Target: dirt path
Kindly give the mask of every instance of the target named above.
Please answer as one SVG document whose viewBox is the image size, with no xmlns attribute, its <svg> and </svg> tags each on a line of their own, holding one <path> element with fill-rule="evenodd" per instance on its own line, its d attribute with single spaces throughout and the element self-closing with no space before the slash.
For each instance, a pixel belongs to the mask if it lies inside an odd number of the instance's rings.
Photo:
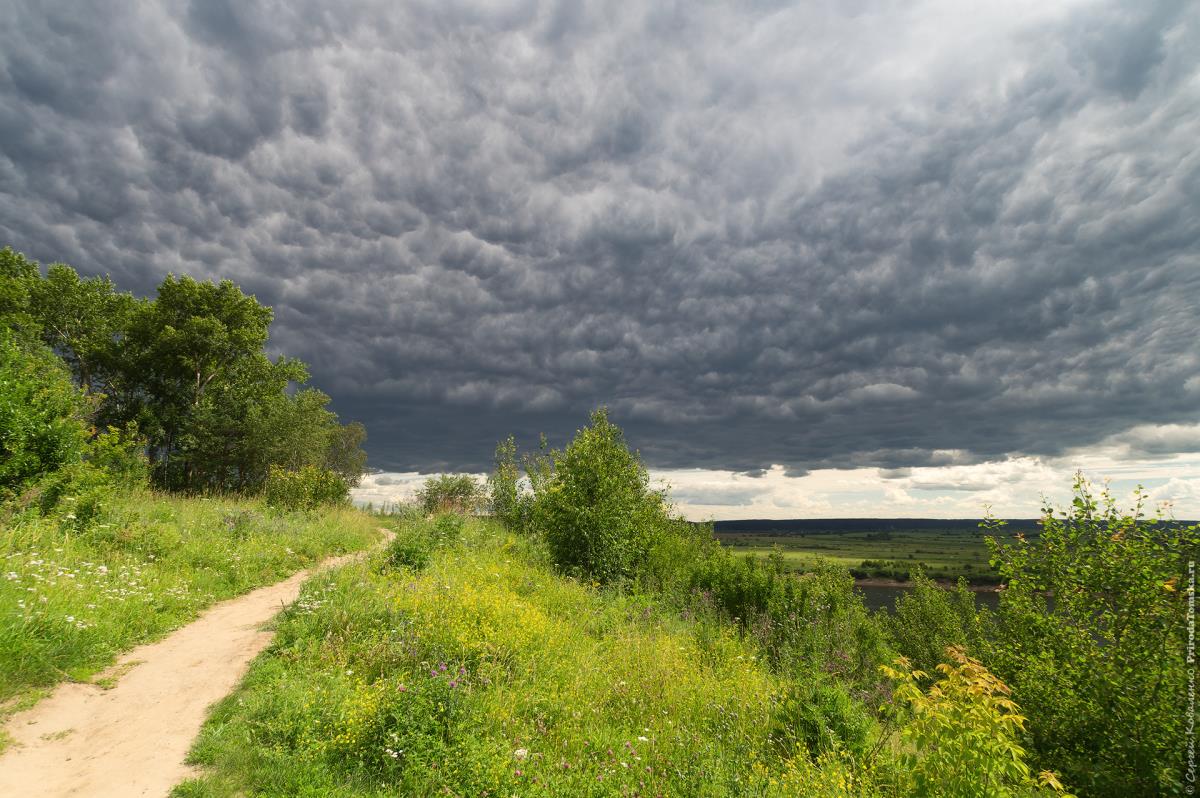
<svg viewBox="0 0 1200 798">
<path fill-rule="evenodd" d="M 316 571 L 344 564 L 364 556 L 359 553 L 331 559 L 280 582 L 213 606 L 198 619 L 157 642 L 130 651 L 108 672 L 120 675 L 114 688 L 106 690 L 92 684 L 68 683 L 28 711 L 14 715 L 5 728 L 17 741 L 0 759 L 0 796 L 27 798 L 70 796 L 129 798 L 136 796 L 165 796 L 174 785 L 193 774 L 183 762 L 212 704 L 230 693 L 244 676 L 251 660 L 267 646 L 273 635 L 260 627 L 297 598 L 301 583 Z"/>
</svg>

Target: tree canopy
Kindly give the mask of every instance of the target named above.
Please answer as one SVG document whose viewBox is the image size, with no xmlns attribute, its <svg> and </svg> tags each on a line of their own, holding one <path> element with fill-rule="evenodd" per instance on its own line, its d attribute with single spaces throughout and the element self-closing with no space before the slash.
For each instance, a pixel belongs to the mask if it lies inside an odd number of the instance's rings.
<svg viewBox="0 0 1200 798">
<path fill-rule="evenodd" d="M 11 340 L 6 355 L 14 372 L 25 374 L 45 357 L 59 361 L 94 408 L 90 419 L 95 426 L 128 429 L 134 424 L 144 441 L 153 479 L 160 488 L 189 491 L 260 491 L 272 469 L 298 470 L 308 467 L 329 470 L 349 484 L 356 484 L 365 467 L 365 428 L 356 422 L 344 426 L 328 407 L 331 397 L 309 385 L 306 364 L 288 357 L 269 358 L 265 350 L 274 312 L 230 281 L 212 282 L 169 274 L 160 284 L 154 298 L 142 299 L 118 290 L 107 277 L 81 278 L 71 266 L 53 263 L 43 275 L 39 266 L 8 247 L 0 251 L 0 323 Z"/>
</svg>

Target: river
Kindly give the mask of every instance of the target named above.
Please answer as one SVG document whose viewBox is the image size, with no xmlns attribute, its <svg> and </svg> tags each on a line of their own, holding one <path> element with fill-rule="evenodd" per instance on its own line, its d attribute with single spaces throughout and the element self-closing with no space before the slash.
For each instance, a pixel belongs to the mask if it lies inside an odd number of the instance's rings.
<svg viewBox="0 0 1200 798">
<path fill-rule="evenodd" d="M 855 586 L 863 593 L 865 602 L 868 608 L 874 611 L 885 608 L 889 610 L 893 609 L 896 599 L 904 593 L 912 589 L 909 585 L 882 585 L 871 583 L 859 583 Z M 993 590 L 974 593 L 977 605 L 981 605 L 993 610 L 998 607 L 999 599 L 999 594 Z"/>
</svg>

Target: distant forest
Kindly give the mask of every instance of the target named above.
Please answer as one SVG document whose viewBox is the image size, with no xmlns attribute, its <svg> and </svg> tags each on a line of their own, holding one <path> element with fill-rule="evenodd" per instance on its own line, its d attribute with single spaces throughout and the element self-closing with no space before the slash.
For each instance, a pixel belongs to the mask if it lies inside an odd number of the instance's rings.
<svg viewBox="0 0 1200 798">
<path fill-rule="evenodd" d="M 713 531 L 718 534 L 741 533 L 772 534 L 796 534 L 841 532 L 848 533 L 871 532 L 923 531 L 972 534 L 981 532 L 982 519 L 866 518 L 845 518 L 841 519 L 745 519 L 725 520 L 712 522 Z M 1006 532 L 1014 533 L 1019 532 L 1036 535 L 1040 529 L 1040 519 L 1007 519 L 1003 521 Z M 1180 529 L 1197 524 L 1195 520 L 1170 519 L 1159 522 L 1164 527 Z"/>
<path fill-rule="evenodd" d="M 980 532 L 981 519 L 863 518 L 847 518 L 843 519 L 746 519 L 717 521 L 712 524 L 715 533 L 745 532 L 765 534 L 771 533 L 788 534 L 831 532 L 920 531 L 933 531 L 971 534 Z M 1038 519 L 1012 519 L 1006 521 L 1006 528 L 1012 531 L 1037 532 Z"/>
</svg>

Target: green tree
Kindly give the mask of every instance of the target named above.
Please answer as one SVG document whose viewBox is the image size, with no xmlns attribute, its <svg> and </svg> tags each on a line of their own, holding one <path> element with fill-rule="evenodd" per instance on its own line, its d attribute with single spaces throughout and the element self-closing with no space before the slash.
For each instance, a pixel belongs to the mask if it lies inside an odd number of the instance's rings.
<svg viewBox="0 0 1200 798">
<path fill-rule="evenodd" d="M 1200 527 L 1144 519 L 1140 490 L 1132 511 L 1122 513 L 1107 490 L 1097 497 L 1083 477 L 1077 477 L 1072 507 L 1058 514 L 1046 507 L 1040 536 L 1005 544 L 989 538 L 993 564 L 1006 582 L 983 655 L 986 662 L 1009 683 L 1029 715 L 1028 742 L 1039 764 L 1058 767 L 1083 794 L 1097 796 L 1172 795 L 1182 789 L 1182 746 L 1187 721 L 1185 643 L 1186 563 L 1200 555 Z M 991 521 L 991 528 L 998 530 L 1002 522 Z"/>
<path fill-rule="evenodd" d="M 263 353 L 273 312 L 226 280 L 218 284 L 168 276 L 159 287 L 156 300 L 136 308 L 119 352 L 122 392 L 108 407 L 117 421 L 135 420 L 147 436 L 158 481 L 166 487 L 188 489 L 195 487 L 193 476 L 195 464 L 186 458 L 187 449 L 197 447 L 204 431 L 199 421 L 212 418 L 212 412 L 205 409 L 205 398 L 215 394 L 219 397 L 210 407 L 229 407 L 220 397 L 223 392 L 245 390 L 238 382 L 270 380 L 271 365 Z"/>
<path fill-rule="evenodd" d="M 417 494 L 417 499 L 423 511 L 428 514 L 436 513 L 455 512 L 463 513 L 476 511 L 483 498 L 483 490 L 474 477 L 466 474 L 441 475 L 427 479 Z"/>
<path fill-rule="evenodd" d="M 124 334 L 136 302 L 131 295 L 117 292 L 108 277 L 98 277 L 82 280 L 74 269 L 64 264 L 51 264 L 44 279 L 32 281 L 30 288 L 30 311 L 41 329 L 42 340 L 65 360 L 80 387 L 89 392 L 105 389 L 112 375 L 117 343 Z"/>
<path fill-rule="evenodd" d="M 648 475 L 637 454 L 628 449 L 621 430 L 608 419 L 607 411 L 602 408 L 591 414 L 591 425 L 580 430 L 565 450 L 552 456 L 553 472 L 535 480 L 535 496 L 531 506 L 531 526 L 543 535 L 557 564 L 565 570 L 604 582 L 632 576 L 661 530 L 670 523 L 663 493 L 650 489 Z"/>
<path fill-rule="evenodd" d="M 367 436 L 365 425 L 354 421 L 343 425 L 338 425 L 330 432 L 329 443 L 325 459 L 325 467 L 340 475 L 352 488 L 358 486 L 366 469 L 367 455 L 362 446 Z"/>
<path fill-rule="evenodd" d="M 0 325 L 16 334 L 31 338 L 39 331 L 30 310 L 30 293 L 32 285 L 39 279 L 37 264 L 29 260 L 9 247 L 0 249 Z"/>
<path fill-rule="evenodd" d="M 894 700 L 912 712 L 900 732 L 909 747 L 901 754 L 903 794 L 927 798 L 1008 798 L 1046 796 L 1069 798 L 1056 774 L 1045 770 L 1035 776 L 1017 739 L 1026 722 L 1007 685 L 976 660 L 967 656 L 961 649 L 951 647 L 943 657 L 952 661 L 936 666 L 943 677 L 925 692 L 920 683 L 930 676 L 901 657 L 896 662 L 897 667 L 881 666 L 883 673 L 894 681 Z"/>
</svg>

